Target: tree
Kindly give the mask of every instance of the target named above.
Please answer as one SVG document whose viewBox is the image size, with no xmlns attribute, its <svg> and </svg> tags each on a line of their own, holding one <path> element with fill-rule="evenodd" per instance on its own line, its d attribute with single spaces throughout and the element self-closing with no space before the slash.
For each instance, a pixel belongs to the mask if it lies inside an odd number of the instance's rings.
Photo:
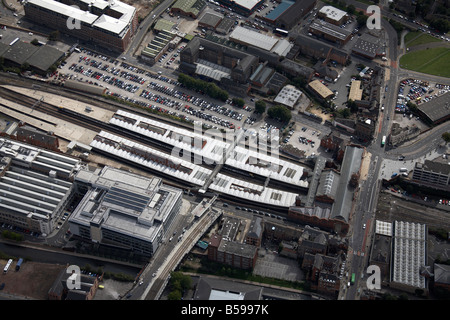
<svg viewBox="0 0 450 320">
<path fill-rule="evenodd" d="M 359 14 L 356 19 L 359 27 L 363 27 L 362 26 L 366 25 L 368 18 L 369 17 L 363 14 Z"/>
<path fill-rule="evenodd" d="M 266 108 L 266 103 L 264 101 L 260 100 L 259 100 L 255 102 L 255 112 L 259 114 L 263 114 L 265 112 Z"/>
<path fill-rule="evenodd" d="M 241 98 L 236 98 L 236 97 L 232 99 L 232 103 L 236 106 L 242 108 L 244 107 L 245 103 L 245 101 Z"/>
<path fill-rule="evenodd" d="M 445 34 L 446 33 L 450 30 L 450 23 L 447 19 L 439 18 L 435 18 L 437 19 L 432 19 L 430 22 L 430 27 L 431 27 L 439 31 L 440 32 Z"/>
<path fill-rule="evenodd" d="M 418 109 L 416 104 L 415 104 L 410 101 L 408 101 L 406 105 L 411 112 L 413 113 L 417 113 Z"/>
<path fill-rule="evenodd" d="M 175 290 L 171 292 L 170 292 L 168 296 L 168 300 L 181 300 L 182 296 L 180 291 L 176 290 Z"/>
<path fill-rule="evenodd" d="M 444 132 L 442 135 L 442 139 L 447 143 L 450 142 L 450 132 Z"/>
<path fill-rule="evenodd" d="M 59 36 L 59 32 L 60 31 L 56 30 L 52 32 L 51 32 L 48 37 L 49 42 L 50 41 L 54 41 L 58 40 Z"/>
<path fill-rule="evenodd" d="M 21 66 L 20 68 L 22 72 L 25 71 L 29 70 L 30 68 L 30 64 L 28 62 L 24 62 Z"/>
<path fill-rule="evenodd" d="M 292 116 L 291 112 L 287 107 L 280 105 L 278 105 L 268 109 L 268 116 L 271 118 L 279 120 L 282 122 L 288 122 L 291 120 Z"/>
<path fill-rule="evenodd" d="M 170 281 L 172 286 L 176 289 L 183 290 L 187 290 L 191 288 L 192 286 L 192 280 L 190 276 L 189 275 L 185 275 L 181 272 L 172 272 Z"/>
<path fill-rule="evenodd" d="M 354 5 L 351 4 L 347 6 L 347 12 L 351 15 L 355 14 L 356 10 L 356 9 Z"/>
<path fill-rule="evenodd" d="M 40 44 L 39 43 L 38 39 L 34 38 L 30 43 L 36 46 Z"/>
</svg>

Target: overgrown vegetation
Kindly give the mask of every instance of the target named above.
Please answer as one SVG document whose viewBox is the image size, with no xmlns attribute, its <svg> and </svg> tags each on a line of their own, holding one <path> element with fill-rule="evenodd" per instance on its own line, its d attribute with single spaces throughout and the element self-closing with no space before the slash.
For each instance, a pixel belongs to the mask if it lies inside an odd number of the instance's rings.
<svg viewBox="0 0 450 320">
<path fill-rule="evenodd" d="M 2 237 L 6 239 L 17 241 L 19 242 L 24 240 L 24 236 L 21 234 L 13 232 L 8 230 L 4 230 L 3 232 L 2 230 Z"/>
<path fill-rule="evenodd" d="M 170 300 L 180 300 L 182 297 L 185 291 L 188 290 L 192 288 L 192 280 L 190 276 L 189 275 L 185 275 L 181 272 L 172 272 L 169 284 L 171 291 L 168 296 L 169 301 Z"/>
<path fill-rule="evenodd" d="M 180 73 L 178 77 L 178 81 L 182 84 L 188 89 L 194 90 L 198 92 L 202 92 L 211 97 L 212 98 L 217 99 L 222 101 L 226 101 L 229 97 L 228 92 L 220 88 L 214 83 L 194 78 L 182 73 Z"/>
<path fill-rule="evenodd" d="M 268 109 L 267 113 L 270 118 L 279 120 L 281 122 L 285 123 L 290 121 L 292 117 L 291 111 L 286 107 L 281 105 L 277 105 Z"/>
<path fill-rule="evenodd" d="M 186 266 L 181 267 L 181 270 L 194 272 L 199 273 L 226 277 L 266 284 L 274 285 L 282 287 L 291 288 L 301 290 L 309 291 L 310 287 L 309 283 L 301 282 L 294 282 L 280 279 L 265 277 L 257 275 L 253 275 L 252 270 L 245 270 L 225 265 L 203 258 L 201 261 L 201 265 L 199 269 L 192 270 L 185 267 Z"/>
</svg>

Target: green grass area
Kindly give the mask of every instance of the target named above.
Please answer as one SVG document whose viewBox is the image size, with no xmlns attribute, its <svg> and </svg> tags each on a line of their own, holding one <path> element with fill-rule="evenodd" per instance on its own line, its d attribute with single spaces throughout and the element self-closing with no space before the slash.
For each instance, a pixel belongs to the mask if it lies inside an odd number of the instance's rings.
<svg viewBox="0 0 450 320">
<path fill-rule="evenodd" d="M 400 62 L 400 67 L 406 69 L 423 73 L 439 76 L 448 77 L 450 78 L 450 48 L 443 48 L 439 47 L 437 48 L 432 48 L 408 53 L 401 57 Z"/>
<path fill-rule="evenodd" d="M 410 47 L 417 45 L 419 45 L 434 42 L 442 42 L 442 40 L 422 32 L 417 31 L 415 32 L 410 32 L 406 35 L 404 40 L 405 42 L 405 46 Z"/>
</svg>

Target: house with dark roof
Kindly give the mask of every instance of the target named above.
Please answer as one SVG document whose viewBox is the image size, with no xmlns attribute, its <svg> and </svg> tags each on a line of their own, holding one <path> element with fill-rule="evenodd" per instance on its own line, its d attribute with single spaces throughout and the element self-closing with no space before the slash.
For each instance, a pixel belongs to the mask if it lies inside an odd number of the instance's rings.
<svg viewBox="0 0 450 320">
<path fill-rule="evenodd" d="M 320 146 L 328 150 L 332 155 L 335 160 L 340 163 L 341 162 L 344 155 L 345 150 L 346 142 L 340 135 L 338 132 L 331 132 L 327 135 L 322 137 L 320 144 Z"/>
<path fill-rule="evenodd" d="M 206 12 L 200 19 L 198 22 L 198 26 L 202 28 L 213 30 L 215 30 L 222 20 L 224 15 L 220 15 L 215 13 Z"/>
<path fill-rule="evenodd" d="M 177 0 L 172 6 L 170 10 L 172 14 L 180 14 L 186 16 L 187 16 L 193 19 L 197 19 L 204 9 L 206 5 L 206 1 L 204 0 Z"/>
<path fill-rule="evenodd" d="M 33 70 L 40 74 L 46 74 L 49 70 L 52 65 L 56 65 L 65 57 L 65 53 L 53 47 L 45 45 L 38 47 L 38 48 L 26 61 L 30 66 Z"/>
<path fill-rule="evenodd" d="M 439 264 L 435 263 L 434 266 L 434 285 L 435 287 L 439 287 L 450 291 L 450 265 Z"/>
<path fill-rule="evenodd" d="M 4 52 L 2 56 L 4 59 L 6 65 L 10 65 L 15 67 L 19 67 L 23 65 L 39 48 L 29 43 L 26 43 L 21 41 L 17 41 Z"/>
<path fill-rule="evenodd" d="M 261 217 L 255 216 L 254 216 L 250 224 L 250 226 L 245 238 L 245 243 L 248 244 L 258 247 L 260 246 L 264 228 L 263 225 L 263 221 Z"/>
<path fill-rule="evenodd" d="M 315 290 L 323 294 L 337 295 L 339 292 L 340 283 L 339 272 L 342 261 L 341 263 L 340 255 L 334 256 L 329 256 L 322 254 L 316 254 L 306 253 L 302 262 L 302 269 L 307 270 L 309 276 L 308 280 L 311 281 L 311 289 Z"/>
<path fill-rule="evenodd" d="M 424 103 L 420 103 L 417 107 L 419 115 L 422 119 L 430 124 L 436 125 L 437 124 L 442 123 L 450 119 L 450 94 L 446 93 L 429 101 Z"/>
<path fill-rule="evenodd" d="M 48 293 L 48 300 L 92 300 L 98 288 L 102 275 L 98 276 L 91 276 L 84 274 L 79 275 L 80 284 L 80 288 L 74 289 L 67 287 L 68 279 L 72 274 L 67 273 L 67 269 L 63 269 L 57 277 L 54 282 Z"/>
</svg>

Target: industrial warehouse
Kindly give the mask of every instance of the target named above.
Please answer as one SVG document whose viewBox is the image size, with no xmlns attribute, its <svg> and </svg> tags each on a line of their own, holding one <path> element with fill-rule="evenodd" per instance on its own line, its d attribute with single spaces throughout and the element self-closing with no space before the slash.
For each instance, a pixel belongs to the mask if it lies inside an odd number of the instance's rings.
<svg viewBox="0 0 450 320">
<path fill-rule="evenodd" d="M 81 161 L 74 158 L 7 139 L 1 138 L 0 143 L 1 168 L 0 189 L 0 221 L 42 234 L 49 234 L 57 227 L 56 221 L 62 214 L 73 197 L 73 177 L 80 168 Z"/>
</svg>

